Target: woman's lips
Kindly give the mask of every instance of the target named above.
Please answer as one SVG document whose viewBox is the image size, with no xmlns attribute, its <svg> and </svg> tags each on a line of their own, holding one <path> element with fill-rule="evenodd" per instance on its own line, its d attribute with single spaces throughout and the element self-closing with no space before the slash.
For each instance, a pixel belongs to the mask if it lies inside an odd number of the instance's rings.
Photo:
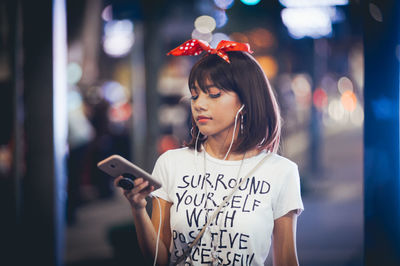
<svg viewBox="0 0 400 266">
<path fill-rule="evenodd" d="M 210 120 L 211 120 L 211 118 L 206 116 L 199 116 L 198 115 L 197 120 L 199 123 L 204 123 Z"/>
</svg>

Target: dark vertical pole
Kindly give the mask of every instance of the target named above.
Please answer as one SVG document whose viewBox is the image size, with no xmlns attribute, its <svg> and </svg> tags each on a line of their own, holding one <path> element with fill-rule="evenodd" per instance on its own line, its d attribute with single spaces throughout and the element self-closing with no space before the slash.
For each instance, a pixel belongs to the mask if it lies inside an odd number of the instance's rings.
<svg viewBox="0 0 400 266">
<path fill-rule="evenodd" d="M 18 249 L 18 239 L 16 239 L 17 229 L 17 224 L 19 220 L 20 208 L 19 202 L 20 190 L 19 181 L 22 173 L 20 157 L 21 145 L 20 141 L 21 123 L 19 106 L 20 82 L 20 67 L 19 63 L 20 55 L 20 51 L 18 45 L 20 41 L 20 36 L 18 30 L 20 15 L 18 11 L 18 2 L 14 1 L 2 1 L 0 4 L 0 32 L 2 37 L 0 44 L 0 55 L 1 59 L 0 66 L 1 70 L 0 77 L 0 88 L 1 92 L 0 103 L 0 146 L 2 150 L 3 157 L 1 161 L 0 172 L 0 208 L 1 212 L 0 227 L 0 256 L 1 260 L 0 264 L 7 264 L 12 265 L 15 261 L 16 250 Z M 6 162 L 9 155 L 9 163 Z"/>
<path fill-rule="evenodd" d="M 66 40 L 61 36 L 67 33 L 58 19 L 65 20 L 65 0 L 44 0 L 39 3 L 35 1 L 22 1 L 23 31 L 23 43 L 24 63 L 23 67 L 25 119 L 26 161 L 26 174 L 23 180 L 23 190 L 22 223 L 20 231 L 21 254 L 20 259 L 23 265 L 39 264 L 44 265 L 61 265 L 62 261 L 63 221 L 65 190 L 63 186 L 65 178 L 66 118 L 63 109 L 66 103 L 65 86 Z"/>
<path fill-rule="evenodd" d="M 159 137 L 158 114 L 158 109 L 160 102 L 160 97 L 157 88 L 157 84 L 161 63 L 163 62 L 162 57 L 166 55 L 162 51 L 162 40 L 160 31 L 162 14 L 165 6 L 165 1 L 160 0 L 148 1 L 143 0 L 142 2 L 144 18 L 144 27 L 143 31 L 144 37 L 143 41 L 144 49 L 145 75 L 146 101 L 147 126 L 146 143 L 143 154 L 145 155 L 145 169 L 151 171 L 155 160 L 157 157 L 157 141 Z"/>
<path fill-rule="evenodd" d="M 23 26 L 24 78 L 25 124 L 26 152 L 26 175 L 23 181 L 23 199 L 22 222 L 20 240 L 24 247 L 24 256 L 20 258 L 24 264 L 30 261 L 39 262 L 44 265 L 55 265 L 54 229 L 54 183 L 53 130 L 53 111 L 52 106 L 53 100 L 52 77 L 52 4 L 51 0 L 41 1 L 40 7 L 34 1 L 22 1 Z"/>
<path fill-rule="evenodd" d="M 310 130 L 310 155 L 309 166 L 311 171 L 315 178 L 320 178 L 321 170 L 322 159 L 321 154 L 322 141 L 323 129 L 321 124 L 322 122 L 322 113 L 316 107 L 313 103 L 313 96 L 315 91 L 320 85 L 323 75 L 326 71 L 326 68 L 328 43 L 327 39 L 314 39 L 313 42 L 313 81 L 311 95 L 311 105 Z"/>
<path fill-rule="evenodd" d="M 364 166 L 365 186 L 365 265 L 400 265 L 400 208 L 399 197 L 400 193 L 399 164 L 399 60 L 396 56 L 396 52 L 399 42 L 399 1 L 383 0 L 385 1 L 375 1 L 375 6 L 371 6 L 369 1 L 363 1 L 365 64 L 365 104 L 364 143 L 365 149 Z"/>
<path fill-rule="evenodd" d="M 145 157 L 144 155 L 146 151 L 146 132 L 147 126 L 146 101 L 145 97 L 146 93 L 144 81 L 143 52 L 144 48 L 143 43 L 143 24 L 135 23 L 135 44 L 131 54 L 132 76 L 132 92 L 133 110 L 131 134 L 132 138 L 131 144 L 132 156 L 132 161 L 141 166 L 145 167 Z"/>
</svg>

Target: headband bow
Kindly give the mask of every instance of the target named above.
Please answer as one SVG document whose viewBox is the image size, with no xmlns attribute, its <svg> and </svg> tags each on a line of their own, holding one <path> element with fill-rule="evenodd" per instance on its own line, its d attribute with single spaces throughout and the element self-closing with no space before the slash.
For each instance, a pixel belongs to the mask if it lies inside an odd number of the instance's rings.
<svg viewBox="0 0 400 266">
<path fill-rule="evenodd" d="M 223 40 L 219 42 L 215 49 L 211 47 L 208 43 L 202 40 L 192 39 L 185 42 L 179 46 L 167 53 L 167 55 L 181 56 L 194 55 L 200 55 L 204 50 L 210 54 L 216 54 L 226 61 L 226 62 L 230 63 L 229 57 L 225 52 L 232 51 L 243 51 L 253 53 L 250 48 L 249 43 L 241 43 L 230 41 Z"/>
</svg>

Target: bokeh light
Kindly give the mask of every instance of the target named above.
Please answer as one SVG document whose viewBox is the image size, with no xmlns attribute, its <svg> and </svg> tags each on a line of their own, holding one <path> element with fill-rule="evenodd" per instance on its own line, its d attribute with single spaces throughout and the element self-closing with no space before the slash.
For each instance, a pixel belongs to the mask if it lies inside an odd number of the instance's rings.
<svg viewBox="0 0 400 266">
<path fill-rule="evenodd" d="M 288 7 L 298 7 L 323 6 L 329 6 L 346 5 L 348 4 L 348 0 L 279 0 L 279 1 L 283 6 Z"/>
<path fill-rule="evenodd" d="M 92 140 L 95 134 L 95 131 L 92 125 L 88 120 L 85 106 L 83 98 L 77 87 L 73 87 L 69 89 L 67 96 L 68 114 L 68 123 L 69 131 L 68 136 L 69 148 L 73 149 L 78 146 L 86 144 L 88 141 Z"/>
<path fill-rule="evenodd" d="M 332 31 L 332 25 L 331 16 L 334 12 L 333 8 L 328 7 L 324 8 L 315 8 L 311 7 L 309 8 L 286 8 L 281 11 L 282 20 L 285 25 L 288 29 L 290 34 L 293 38 L 298 39 L 308 36 L 314 38 L 319 38 L 330 35 Z"/>
<path fill-rule="evenodd" d="M 328 111 L 329 115 L 332 119 L 336 121 L 340 121 L 344 119 L 345 117 L 345 110 L 339 99 L 334 99 L 329 103 L 328 107 Z"/>
<path fill-rule="evenodd" d="M 103 92 L 104 98 L 109 102 L 113 104 L 124 103 L 127 101 L 127 97 L 125 88 L 119 83 L 115 81 L 108 81 L 103 84 L 101 88 Z"/>
<path fill-rule="evenodd" d="M 350 76 L 351 76 L 354 83 L 355 87 L 361 90 L 363 89 L 364 85 L 364 53 L 363 49 L 362 44 L 359 43 L 352 48 L 349 54 Z"/>
<path fill-rule="evenodd" d="M 261 1 L 259 0 L 241 0 L 242 3 L 246 5 L 256 5 Z"/>
<path fill-rule="evenodd" d="M 108 112 L 108 115 L 111 121 L 114 122 L 122 122 L 126 121 L 131 117 L 132 113 L 132 105 L 126 102 L 121 104 L 120 103 L 112 105 Z"/>
<path fill-rule="evenodd" d="M 307 107 L 310 105 L 311 101 L 311 85 L 308 78 L 305 74 L 297 74 L 293 79 L 291 83 L 291 87 L 296 97 L 296 100 L 298 104 L 302 107 Z"/>
<path fill-rule="evenodd" d="M 351 123 L 356 126 L 362 126 L 362 125 L 364 121 L 364 112 L 362 106 L 361 106 L 358 104 L 357 103 L 355 110 L 351 113 L 350 118 Z"/>
<path fill-rule="evenodd" d="M 206 33 L 202 33 L 200 32 L 196 29 L 195 28 L 192 32 L 191 37 L 192 35 L 192 39 L 196 39 L 205 41 L 209 43 L 211 42 L 213 37 L 211 32 Z"/>
<path fill-rule="evenodd" d="M 281 13 L 282 21 L 288 29 L 291 36 L 296 39 L 307 37 L 315 38 L 316 39 L 331 35 L 332 31 L 332 24 L 340 22 L 345 20 L 345 14 L 339 9 L 335 7 L 339 5 L 347 5 L 349 0 L 278 0 L 285 7 Z"/>
<path fill-rule="evenodd" d="M 355 110 L 357 102 L 357 98 L 355 94 L 351 91 L 346 91 L 342 94 L 341 98 L 341 102 L 345 110 L 346 110 L 351 112 Z"/>
<path fill-rule="evenodd" d="M 102 12 L 102 16 L 101 14 L 103 20 L 109 22 L 107 21 L 111 21 L 113 19 L 112 12 L 112 5 L 109 5 L 105 7 Z"/>
<path fill-rule="evenodd" d="M 216 26 L 216 22 L 214 18 L 210 16 L 204 15 L 202 16 L 200 16 L 195 20 L 194 25 L 196 30 L 201 33 L 204 34 L 212 32 L 215 28 Z"/>
<path fill-rule="evenodd" d="M 69 90 L 67 95 L 68 99 L 67 103 L 68 107 L 68 111 L 72 111 L 78 109 L 82 107 L 83 100 L 81 95 L 77 90 L 73 89 L 71 90 Z"/>
<path fill-rule="evenodd" d="M 237 42 L 248 43 L 249 41 L 249 39 L 245 34 L 237 32 L 233 32 L 235 33 L 230 34 L 230 39 Z"/>
<path fill-rule="evenodd" d="M 320 110 L 324 109 L 327 105 L 328 103 L 328 99 L 327 94 L 324 89 L 320 88 L 318 88 L 314 91 L 313 96 L 313 103 L 316 108 Z"/>
<path fill-rule="evenodd" d="M 341 77 L 338 82 L 338 89 L 341 94 L 342 94 L 347 91 L 353 91 L 353 84 L 351 80 L 349 78 L 345 77 Z"/>
<path fill-rule="evenodd" d="M 0 145 L 0 171 L 2 174 L 5 173 L 9 173 L 13 164 L 11 163 L 15 162 L 13 160 L 13 155 L 11 151 L 12 150 L 7 147 L 9 146 L 4 145 Z"/>
<path fill-rule="evenodd" d="M 158 143 L 158 153 L 161 154 L 171 149 L 174 149 L 180 147 L 180 145 L 179 141 L 177 137 L 173 135 L 165 135 L 161 137 Z"/>
<path fill-rule="evenodd" d="M 256 57 L 256 59 L 262 68 L 269 79 L 273 79 L 276 75 L 278 71 L 278 65 L 275 58 L 274 58 L 270 56 L 259 56 L 261 57 Z"/>
<path fill-rule="evenodd" d="M 104 30 L 103 47 L 104 51 L 109 55 L 113 57 L 121 57 L 127 54 L 131 49 L 134 43 L 133 23 L 129 20 L 113 20 L 106 23 Z"/>
<path fill-rule="evenodd" d="M 221 27 L 225 26 L 228 20 L 227 14 L 226 14 L 225 10 L 215 10 L 214 13 L 213 17 L 214 17 L 216 22 L 216 26 L 217 28 L 221 28 Z"/>
<path fill-rule="evenodd" d="M 67 69 L 67 80 L 68 84 L 75 84 L 79 82 L 82 76 L 82 70 L 81 66 L 77 63 L 76 62 L 72 62 L 68 64 Z"/>
<path fill-rule="evenodd" d="M 373 3 L 369 3 L 369 12 L 372 18 L 379 22 L 382 22 L 383 20 L 383 16 L 381 11 L 379 7 Z"/>
<path fill-rule="evenodd" d="M 232 7 L 234 3 L 234 0 L 214 0 L 215 5 L 219 8 L 222 9 L 228 9 Z"/>
<path fill-rule="evenodd" d="M 275 38 L 273 34 L 269 31 L 267 29 L 261 28 L 256 28 L 249 33 L 249 37 L 250 45 L 255 48 L 261 48 L 265 49 L 269 48 L 275 44 Z"/>
<path fill-rule="evenodd" d="M 214 33 L 212 37 L 212 42 L 211 40 L 210 44 L 213 48 L 217 48 L 216 47 L 221 40 L 226 40 L 230 41 L 230 40 L 229 36 L 223 33 Z"/>
<path fill-rule="evenodd" d="M 307 78 L 304 74 L 299 74 L 295 76 L 292 81 L 292 89 L 296 96 L 303 96 L 308 95 L 311 91 L 311 85 Z"/>
</svg>

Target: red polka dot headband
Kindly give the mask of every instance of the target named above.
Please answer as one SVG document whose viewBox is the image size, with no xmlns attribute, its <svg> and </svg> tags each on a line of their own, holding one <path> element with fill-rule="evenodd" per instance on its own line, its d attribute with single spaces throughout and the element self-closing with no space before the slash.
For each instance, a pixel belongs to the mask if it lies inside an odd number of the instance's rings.
<svg viewBox="0 0 400 266">
<path fill-rule="evenodd" d="M 253 53 L 250 48 L 249 43 L 241 43 L 230 41 L 223 40 L 219 42 L 219 43 L 215 49 L 210 46 L 207 42 L 200 40 L 192 39 L 185 42 L 179 46 L 167 53 L 167 55 L 181 56 L 194 55 L 200 55 L 204 50 L 210 54 L 216 54 L 226 61 L 226 62 L 230 63 L 229 57 L 225 52 L 232 51 L 243 51 Z"/>
</svg>

